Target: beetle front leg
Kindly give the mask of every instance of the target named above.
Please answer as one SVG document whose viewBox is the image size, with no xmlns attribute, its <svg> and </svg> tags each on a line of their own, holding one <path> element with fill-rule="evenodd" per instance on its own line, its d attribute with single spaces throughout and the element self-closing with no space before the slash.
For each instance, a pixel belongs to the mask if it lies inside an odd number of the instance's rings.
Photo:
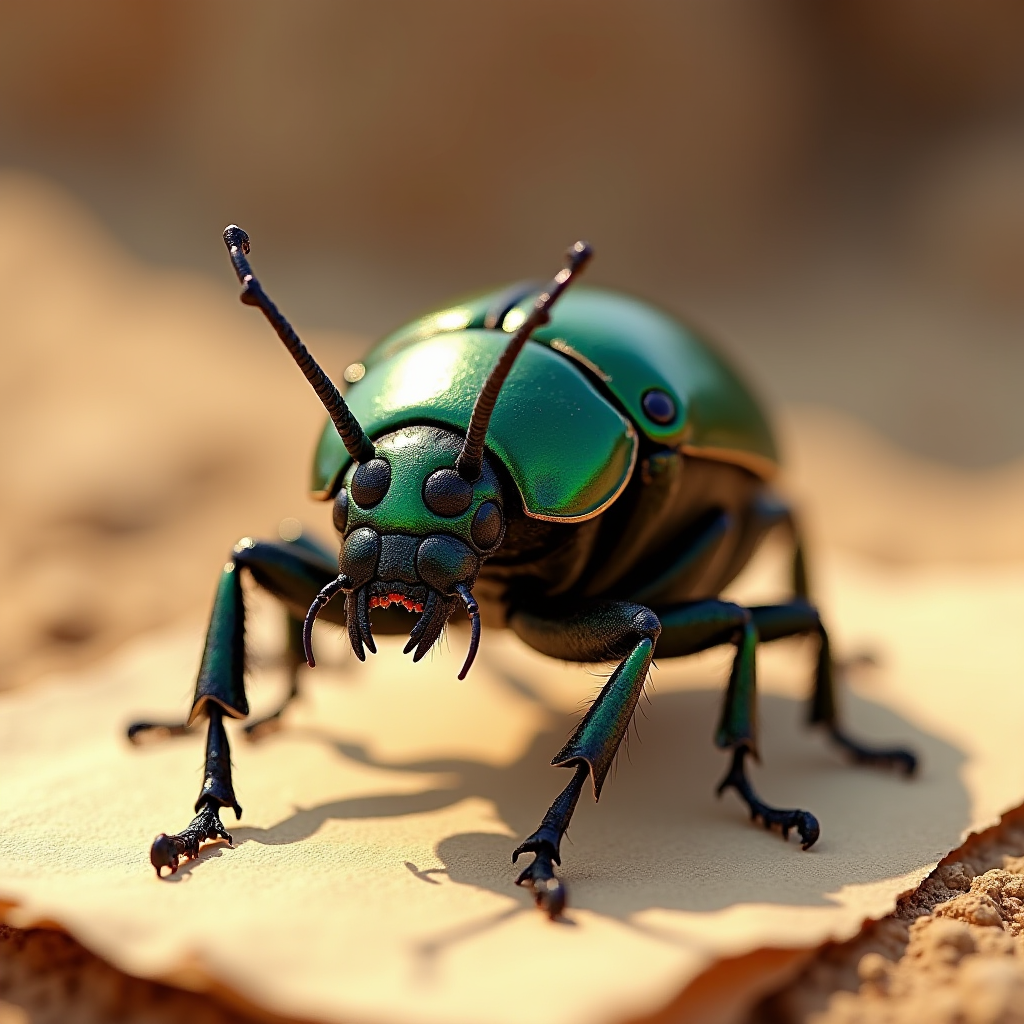
<svg viewBox="0 0 1024 1024">
<path fill-rule="evenodd" d="M 232 837 L 220 820 L 220 810 L 225 807 L 233 808 L 236 819 L 241 817 L 242 810 L 234 794 L 231 775 L 230 749 L 223 723 L 223 712 L 219 706 L 211 702 L 205 707 L 209 722 L 208 727 L 204 782 L 195 806 L 196 816 L 181 833 L 170 835 L 162 833 L 154 839 L 150 852 L 150 859 L 159 878 L 165 866 L 172 875 L 177 869 L 180 859 L 195 859 L 198 855 L 202 841 L 222 839 L 231 845 Z"/>
<path fill-rule="evenodd" d="M 160 833 L 151 845 L 150 858 L 159 878 L 165 866 L 173 875 L 181 858 L 192 859 L 198 856 L 200 844 L 207 839 L 232 839 L 220 820 L 220 808 L 231 807 L 240 818 L 241 810 L 233 791 L 229 745 L 223 722 L 224 713 L 243 718 L 249 711 L 244 685 L 244 602 L 238 566 L 232 561 L 224 565 L 218 585 L 197 682 L 193 706 L 187 725 L 192 726 L 204 713 L 209 720 L 203 785 L 195 806 L 196 816 L 183 832 L 172 835 Z"/>
<path fill-rule="evenodd" d="M 625 655 L 566 744 L 552 760 L 554 766 L 575 768 L 573 779 L 548 809 L 538 829 L 513 852 L 513 863 L 524 853 L 534 853 L 534 860 L 518 877 L 517 884 L 530 886 L 538 906 L 554 919 L 566 907 L 566 888 L 554 873 L 553 864 L 560 864 L 560 840 L 567 830 L 588 774 L 592 779 L 597 800 L 645 684 L 661 626 L 656 615 L 643 605 L 621 601 L 597 604 L 564 618 L 545 618 L 527 612 L 514 613 L 509 622 L 515 632 L 535 649 L 555 657 L 584 662 L 595 662 Z"/>
<path fill-rule="evenodd" d="M 231 646 L 223 627 L 227 621 L 241 620 L 244 612 L 238 570 L 245 568 L 259 586 L 280 599 L 285 606 L 287 625 L 285 660 L 288 676 L 288 693 L 275 710 L 245 728 L 246 739 L 254 740 L 278 729 L 283 711 L 298 695 L 301 666 L 305 664 L 302 643 L 302 614 L 322 587 L 336 575 L 336 563 L 332 556 L 310 540 L 300 537 L 297 541 L 267 542 L 244 538 L 235 545 L 231 561 L 222 573 L 221 588 L 228 579 L 235 582 L 222 594 L 219 590 L 211 620 L 207 644 L 215 633 L 223 634 L 214 646 L 224 652 Z M 242 652 L 237 652 L 218 667 L 209 666 L 218 680 L 212 692 L 236 718 L 247 715 L 242 677 Z M 139 721 L 128 726 L 127 737 L 135 744 L 152 737 L 180 736 L 192 733 L 206 691 L 198 687 L 189 720 L 176 722 Z M 337 621 L 342 608 L 339 603 L 323 616 Z"/>
<path fill-rule="evenodd" d="M 156 728 L 174 735 L 190 731 L 204 715 L 209 719 L 203 789 L 195 805 L 196 817 L 180 834 L 159 834 L 151 846 L 151 860 L 159 876 L 165 867 L 173 874 L 182 858 L 196 858 L 201 843 L 208 839 L 232 839 L 220 820 L 220 810 L 227 806 L 242 814 L 232 787 L 229 745 L 223 723 L 224 714 L 243 719 L 250 713 L 245 688 L 245 609 L 240 570 L 245 567 L 258 584 L 282 600 L 288 610 L 288 661 L 291 672 L 289 694 L 277 711 L 249 727 L 252 737 L 276 726 L 282 711 L 297 693 L 297 675 L 301 652 L 301 623 L 294 611 L 305 607 L 336 571 L 330 556 L 306 539 L 281 543 L 259 542 L 246 537 L 234 546 L 232 559 L 223 566 L 216 592 L 190 715 L 184 723 L 173 725 L 137 723 L 129 729 L 129 738 L 136 741 L 147 732 Z"/>
<path fill-rule="evenodd" d="M 558 917 L 564 909 L 567 895 L 564 883 L 555 876 L 553 865 L 560 864 L 560 842 L 568 827 L 590 770 L 587 763 L 578 763 L 575 773 L 569 784 L 555 800 L 545 815 L 539 828 L 518 846 L 511 856 L 514 864 L 523 853 L 534 853 L 534 859 L 520 874 L 516 880 L 517 885 L 526 885 L 532 890 L 537 905 L 552 918 Z"/>
</svg>

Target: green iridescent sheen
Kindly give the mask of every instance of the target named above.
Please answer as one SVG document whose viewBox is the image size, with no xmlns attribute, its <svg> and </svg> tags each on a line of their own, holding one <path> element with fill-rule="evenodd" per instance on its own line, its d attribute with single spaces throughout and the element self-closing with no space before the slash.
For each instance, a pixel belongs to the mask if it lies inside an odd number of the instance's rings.
<svg viewBox="0 0 1024 1024">
<path fill-rule="evenodd" d="M 538 518 L 570 520 L 591 517 L 616 496 L 627 480 L 635 457 L 636 437 L 627 419 L 608 402 L 568 360 L 539 343 L 528 343 L 516 362 L 500 394 L 487 436 L 487 447 L 506 468 L 520 491 L 527 513 Z M 349 388 L 345 399 L 369 436 L 375 440 L 397 428 L 418 423 L 439 425 L 465 433 L 476 396 L 509 338 L 500 331 L 462 330 L 412 342 L 388 358 L 367 357 L 365 377 Z M 316 452 L 313 479 L 313 493 L 327 497 L 350 460 L 333 425 L 328 422 Z"/>
<path fill-rule="evenodd" d="M 590 766 L 596 798 L 598 797 L 619 745 L 627 730 L 637 702 L 645 684 L 654 652 L 654 643 L 646 638 L 639 642 L 630 654 L 617 668 L 567 743 L 551 762 L 554 766 L 562 766 L 583 760 Z"/>
<path fill-rule="evenodd" d="M 553 345 L 563 342 L 606 375 L 605 385 L 645 435 L 669 447 L 681 444 L 757 457 L 775 465 L 779 459 L 770 426 L 754 397 L 726 361 L 708 341 L 651 305 L 627 296 L 603 290 L 580 288 L 567 292 L 555 308 L 550 323 L 534 332 L 534 337 Z M 666 391 L 675 399 L 679 413 L 672 423 L 661 425 L 648 418 L 642 408 L 643 395 L 653 387 Z"/>
<path fill-rule="evenodd" d="M 189 725 L 197 719 L 208 701 L 214 701 L 233 717 L 243 718 L 250 714 L 244 684 L 244 608 L 241 585 L 241 573 L 232 562 L 225 565 L 219 580 L 189 721 Z"/>
<path fill-rule="evenodd" d="M 758 631 L 751 621 L 744 625 L 730 677 L 715 742 L 721 748 L 734 748 L 745 745 L 757 756 L 756 687 L 756 670 L 755 653 L 758 640 Z"/>
<path fill-rule="evenodd" d="M 461 438 L 441 429 L 420 426 L 407 428 L 385 435 L 375 442 L 378 457 L 386 459 L 391 467 L 391 483 L 383 500 L 371 509 L 362 509 L 350 498 L 346 535 L 360 527 L 372 527 L 380 534 L 398 533 L 422 537 L 437 533 L 446 533 L 456 536 L 472 547 L 471 527 L 476 510 L 488 499 L 501 505 L 501 487 L 493 469 L 485 463 L 480 480 L 473 487 L 473 502 L 462 515 L 455 517 L 438 516 L 427 507 L 423 498 L 423 483 L 435 470 L 453 466 L 461 447 Z M 351 464 L 344 483 L 349 486 L 356 467 Z"/>
<path fill-rule="evenodd" d="M 610 291 L 578 287 L 567 292 L 553 309 L 551 322 L 534 332 L 534 338 L 586 373 L 650 440 L 744 465 L 767 478 L 780 461 L 771 429 L 759 404 L 731 366 L 708 340 L 645 302 Z M 487 375 L 469 349 L 483 346 L 479 332 L 502 291 L 482 293 L 420 317 L 381 340 L 365 358 L 366 375 L 346 396 L 369 434 L 413 421 L 412 415 L 434 415 L 439 422 L 465 430 L 472 401 L 461 389 Z M 393 392 L 373 403 L 366 391 L 375 386 L 387 386 L 403 354 L 438 336 L 467 340 L 465 372 L 452 371 L 459 380 L 433 403 L 418 401 L 415 410 Z M 516 430 L 537 413 L 537 402 L 517 415 L 506 408 L 493 422 L 487 444 L 501 457 L 510 447 L 518 453 L 516 483 L 523 488 L 533 466 L 546 467 L 551 461 L 550 436 L 542 431 L 515 439 Z M 313 476 L 313 492 L 326 497 L 348 457 L 329 422 L 317 450 Z M 656 424 L 643 411 L 643 396 L 654 387 L 673 397 L 679 413 L 669 424 Z M 520 389 L 528 389 L 530 371 L 525 364 L 536 346 L 527 346 L 512 374 Z M 501 316 L 506 329 L 513 329 L 533 301 L 532 295 Z M 568 490 L 572 503 L 563 509 L 566 518 L 573 518 L 584 505 L 578 488 Z M 494 358 L 507 331 L 488 331 L 488 354 Z M 567 442 L 578 442 L 581 434 L 578 421 L 570 422 Z M 550 381 L 537 377 L 536 386 L 550 386 Z M 584 471 L 594 476 L 590 456 Z M 614 457 L 620 458 L 621 443 L 613 448 Z M 609 453 L 592 447 L 595 456 Z"/>
</svg>

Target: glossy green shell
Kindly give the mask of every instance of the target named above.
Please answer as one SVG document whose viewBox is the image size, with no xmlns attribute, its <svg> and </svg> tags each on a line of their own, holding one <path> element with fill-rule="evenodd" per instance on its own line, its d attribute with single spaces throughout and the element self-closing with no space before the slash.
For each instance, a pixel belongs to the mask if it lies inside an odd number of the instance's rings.
<svg viewBox="0 0 1024 1024">
<path fill-rule="evenodd" d="M 556 306 L 550 323 L 536 331 L 516 362 L 498 400 L 487 437 L 487 447 L 508 469 L 522 496 L 526 513 L 543 520 L 566 521 L 589 519 L 612 503 L 627 483 L 637 456 L 637 429 L 654 442 L 708 458 L 741 464 L 767 479 L 777 468 L 777 454 L 769 425 L 753 397 L 721 356 L 687 328 L 644 302 L 613 292 L 579 287 L 566 293 Z M 349 387 L 345 399 L 371 438 L 413 423 L 430 423 L 465 432 L 476 395 L 508 339 L 532 304 L 533 294 L 504 314 L 501 325 L 487 330 L 483 324 L 502 292 L 489 292 L 419 318 L 379 342 L 363 360 L 364 376 Z M 332 424 L 328 420 L 315 455 L 312 488 L 316 497 L 329 497 L 350 460 Z M 643 413 L 642 397 L 651 388 L 660 388 L 674 397 L 678 412 L 675 421 L 659 426 Z"/>
</svg>

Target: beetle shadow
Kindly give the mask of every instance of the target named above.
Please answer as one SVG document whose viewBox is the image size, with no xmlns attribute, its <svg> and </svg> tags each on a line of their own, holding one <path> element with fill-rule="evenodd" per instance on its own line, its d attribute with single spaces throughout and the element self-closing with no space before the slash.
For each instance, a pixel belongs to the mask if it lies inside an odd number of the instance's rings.
<svg viewBox="0 0 1024 1024">
<path fill-rule="evenodd" d="M 922 764 L 918 777 L 908 780 L 885 771 L 848 765 L 826 742 L 825 737 L 804 727 L 806 703 L 774 694 L 762 694 L 759 703 L 763 765 L 750 768 L 754 785 L 767 802 L 810 809 L 822 822 L 822 838 L 810 851 L 752 824 L 734 792 L 716 800 L 715 787 L 727 768 L 727 755 L 714 748 L 710 738 L 722 698 L 721 688 L 656 691 L 638 719 L 638 733 L 620 757 L 597 806 L 586 791 L 562 847 L 563 871 L 573 909 L 585 909 L 626 922 L 648 908 L 708 913 L 743 903 L 825 907 L 840 889 L 898 876 L 938 859 L 956 845 L 969 821 L 969 798 L 959 776 L 964 753 L 879 704 L 850 693 L 843 695 L 851 730 L 875 743 L 905 743 L 919 754 Z M 235 841 L 281 846 L 312 836 L 327 820 L 389 817 L 436 811 L 471 797 L 491 801 L 511 834 L 460 833 L 447 836 L 436 846 L 437 864 L 395 863 L 427 885 L 463 884 L 516 899 L 519 904 L 493 918 L 494 925 L 532 904 L 528 893 L 515 887 L 510 855 L 517 843 L 532 831 L 570 774 L 548 764 L 579 718 L 554 710 L 530 684 L 506 673 L 503 683 L 544 708 L 547 721 L 515 763 L 498 766 L 468 759 L 444 758 L 397 762 L 374 758 L 365 748 L 312 728 L 293 731 L 329 745 L 341 756 L 374 768 L 446 776 L 452 784 L 413 794 L 380 795 L 335 801 L 300 810 L 270 828 L 234 828 Z M 469 932 L 487 928 L 490 917 Z"/>
</svg>

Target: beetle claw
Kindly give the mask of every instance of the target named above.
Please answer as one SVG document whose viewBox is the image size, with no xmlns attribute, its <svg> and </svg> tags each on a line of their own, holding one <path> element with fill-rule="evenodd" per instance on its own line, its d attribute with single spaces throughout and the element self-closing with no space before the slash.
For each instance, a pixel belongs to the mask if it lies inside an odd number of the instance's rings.
<svg viewBox="0 0 1024 1024">
<path fill-rule="evenodd" d="M 567 904 L 567 891 L 565 885 L 554 873 L 552 856 L 549 849 L 536 849 L 534 860 L 521 872 L 516 881 L 516 885 L 525 886 L 532 892 L 537 907 L 547 914 L 550 919 L 554 920 L 561 916 Z"/>
<path fill-rule="evenodd" d="M 755 822 L 760 821 L 766 830 L 778 827 L 783 838 L 788 840 L 790 830 L 796 830 L 800 837 L 802 849 L 807 850 L 816 842 L 820 835 L 820 825 L 815 816 L 809 812 L 799 809 L 779 809 L 764 803 L 757 795 L 746 776 L 744 759 L 752 751 L 746 746 L 735 749 L 729 771 L 716 790 L 719 796 L 728 788 L 734 789 L 749 808 L 751 820 Z"/>
<path fill-rule="evenodd" d="M 220 819 L 220 808 L 205 803 L 190 823 L 180 834 L 169 835 L 163 832 L 155 838 L 150 848 L 150 859 L 158 878 L 168 877 L 176 872 L 181 860 L 192 860 L 198 857 L 201 844 L 207 840 L 225 840 L 230 848 L 233 842 L 231 834 L 227 831 Z M 169 869 L 166 877 L 162 872 L 163 867 Z M 241 807 L 235 807 L 236 814 L 240 815 Z"/>
</svg>

